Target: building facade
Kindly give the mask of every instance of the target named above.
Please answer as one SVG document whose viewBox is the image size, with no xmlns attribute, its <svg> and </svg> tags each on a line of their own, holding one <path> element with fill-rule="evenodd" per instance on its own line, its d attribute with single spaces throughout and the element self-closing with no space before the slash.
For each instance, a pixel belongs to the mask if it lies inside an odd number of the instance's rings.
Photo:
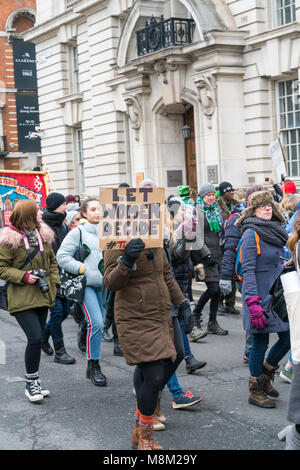
<svg viewBox="0 0 300 470">
<path fill-rule="evenodd" d="M 286 155 L 288 174 L 296 181 L 300 181 L 300 110 L 299 106 L 300 30 L 300 0 L 50 0 L 46 2 L 37 0 L 37 19 L 35 27 L 25 33 L 25 39 L 36 44 L 40 121 L 44 136 L 42 140 L 42 156 L 50 170 L 58 191 L 95 194 L 100 186 L 114 186 L 124 182 L 135 186 L 142 177 L 152 177 L 172 195 L 179 184 L 189 184 L 195 188 L 208 181 L 216 184 L 224 180 L 241 187 L 264 182 L 265 178 L 275 176 L 269 146 L 276 137 L 280 137 Z"/>
<path fill-rule="evenodd" d="M 41 161 L 40 144 L 40 138 L 30 139 L 30 132 L 35 131 L 35 124 L 38 124 L 38 107 L 35 52 L 34 45 L 24 43 L 23 33 L 34 26 L 36 15 L 36 0 L 0 0 L 0 55 L 1 59 L 0 64 L 0 167 L 9 170 L 17 170 L 32 169 L 40 165 Z"/>
</svg>

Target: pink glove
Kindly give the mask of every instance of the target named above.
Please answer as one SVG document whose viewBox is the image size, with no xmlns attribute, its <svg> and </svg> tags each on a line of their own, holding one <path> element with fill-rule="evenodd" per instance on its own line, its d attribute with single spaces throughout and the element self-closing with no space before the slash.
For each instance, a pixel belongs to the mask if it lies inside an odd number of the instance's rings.
<svg viewBox="0 0 300 470">
<path fill-rule="evenodd" d="M 261 329 L 265 327 L 268 323 L 265 316 L 268 313 L 261 307 L 260 303 L 260 299 L 257 295 L 246 300 L 246 304 L 248 305 L 250 313 L 251 320 L 253 328 L 257 329 Z"/>
<path fill-rule="evenodd" d="M 193 240 L 194 239 L 196 234 L 197 219 L 193 214 L 191 217 L 185 218 L 180 227 L 186 238 L 186 239 L 191 240 Z"/>
</svg>

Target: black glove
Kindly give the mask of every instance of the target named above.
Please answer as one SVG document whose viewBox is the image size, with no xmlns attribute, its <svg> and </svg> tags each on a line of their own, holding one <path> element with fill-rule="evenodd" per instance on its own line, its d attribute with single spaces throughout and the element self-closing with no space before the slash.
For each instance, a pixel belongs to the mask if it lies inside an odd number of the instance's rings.
<svg viewBox="0 0 300 470">
<path fill-rule="evenodd" d="M 191 309 L 189 300 L 185 299 L 179 304 L 178 309 L 178 316 L 179 320 L 184 322 L 184 330 L 185 334 L 190 334 L 194 326 L 194 320 Z"/>
<path fill-rule="evenodd" d="M 141 251 L 145 248 L 145 244 L 142 240 L 138 238 L 139 239 L 133 239 L 127 244 L 125 248 L 124 253 L 120 259 L 120 262 L 130 268 L 131 270 L 136 260 L 140 255 Z"/>
<path fill-rule="evenodd" d="M 211 254 L 210 254 L 206 256 L 203 261 L 205 261 L 203 262 L 209 266 L 213 266 L 217 264 L 216 260 L 215 260 Z"/>
</svg>

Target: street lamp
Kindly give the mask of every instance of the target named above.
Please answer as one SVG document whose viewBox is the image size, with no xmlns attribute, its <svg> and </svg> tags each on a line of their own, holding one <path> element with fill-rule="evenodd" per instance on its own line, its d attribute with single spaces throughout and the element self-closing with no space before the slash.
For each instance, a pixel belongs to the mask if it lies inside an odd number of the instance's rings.
<svg viewBox="0 0 300 470">
<path fill-rule="evenodd" d="M 186 125 L 182 127 L 182 130 L 183 138 L 186 140 L 190 139 L 191 135 L 191 127 L 187 125 Z"/>
</svg>

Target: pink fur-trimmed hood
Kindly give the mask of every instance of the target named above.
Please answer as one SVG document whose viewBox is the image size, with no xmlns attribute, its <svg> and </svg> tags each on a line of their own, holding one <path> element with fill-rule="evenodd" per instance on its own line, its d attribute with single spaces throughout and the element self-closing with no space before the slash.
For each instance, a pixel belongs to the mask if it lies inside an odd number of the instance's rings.
<svg viewBox="0 0 300 470">
<path fill-rule="evenodd" d="M 5 244 L 11 246 L 12 249 L 17 249 L 22 241 L 22 234 L 18 230 L 11 227 L 6 227 L 1 230 L 0 237 L 0 245 Z M 41 227 L 39 231 L 42 238 L 43 242 L 50 244 L 54 243 L 55 236 L 54 232 L 49 226 L 44 223 L 41 223 Z"/>
</svg>

